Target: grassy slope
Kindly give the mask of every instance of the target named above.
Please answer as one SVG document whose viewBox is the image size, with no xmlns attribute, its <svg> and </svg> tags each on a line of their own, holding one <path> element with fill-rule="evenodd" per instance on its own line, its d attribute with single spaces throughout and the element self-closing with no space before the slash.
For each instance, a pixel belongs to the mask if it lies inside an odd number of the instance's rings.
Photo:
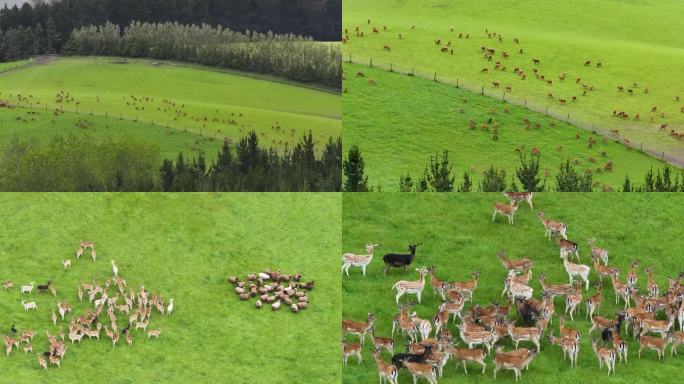
<svg viewBox="0 0 684 384">
<path fill-rule="evenodd" d="M 377 319 L 376 326 L 378 335 L 390 336 L 392 318 L 397 312 L 392 285 L 402 279 L 416 280 L 418 274 L 413 270 L 405 275 L 396 269 L 383 278 L 381 256 L 386 253 L 405 250 L 409 241 L 424 242 L 417 252 L 414 267 L 436 264 L 440 278 L 452 281 L 462 281 L 470 278 L 471 271 L 480 270 L 481 276 L 478 287 L 474 294 L 474 302 L 483 305 L 502 300 L 500 296 L 505 272 L 496 257 L 498 249 L 504 249 L 511 258 L 529 257 L 534 261 L 532 286 L 536 297 L 540 297 L 539 273 L 546 273 L 548 283 L 567 283 L 567 278 L 556 245 L 543 237 L 543 227 L 536 217 L 536 210 L 544 210 L 548 217 L 567 222 L 569 238 L 579 243 L 582 262 L 588 262 L 589 249 L 585 239 L 596 236 L 599 245 L 609 250 L 610 264 L 620 268 L 623 277 L 634 257 L 640 262 L 638 287 L 645 289 L 646 279 L 643 269 L 648 266 L 655 267 L 654 277 L 661 288 L 666 287 L 668 274 L 675 275 L 684 268 L 679 248 L 682 226 L 679 219 L 684 213 L 682 199 L 676 195 L 633 194 L 603 195 L 546 193 L 535 195 L 535 213 L 531 212 L 527 205 L 521 206 L 514 226 L 510 226 L 500 217 L 492 225 L 491 215 L 494 202 L 506 200 L 499 194 L 451 195 L 349 194 L 343 195 L 343 251 L 362 252 L 364 242 L 373 241 L 380 245 L 364 279 L 357 268 L 349 278 L 343 277 L 343 319 L 365 319 L 367 312 L 373 312 Z M 617 375 L 609 379 L 600 371 L 588 337 L 589 321 L 585 321 L 585 304 L 583 300 L 579 317 L 567 325 L 576 328 L 582 333 L 578 369 L 570 369 L 568 362 L 564 362 L 560 348 L 543 341 L 541 353 L 523 374 L 524 383 L 630 382 L 635 383 L 668 382 L 684 368 L 684 358 L 670 358 L 669 348 L 664 362 L 658 362 L 655 352 L 644 352 L 641 360 L 636 359 L 638 344 L 629 337 L 630 357 L 629 364 L 616 364 Z M 343 372 L 345 383 L 375 383 L 378 379 L 368 343 L 364 351 L 364 363 L 359 367 L 354 360 Z M 493 382 L 491 357 L 489 358 L 486 376 L 481 376 L 475 365 L 469 366 L 469 376 L 454 372 L 453 362 L 449 363 L 439 384 L 462 382 Z M 433 298 L 431 287 L 425 287 L 423 305 L 416 304 L 415 309 L 421 318 L 431 318 L 436 312 L 438 300 Z M 610 282 L 606 282 L 600 314 L 611 316 L 616 309 Z M 591 269 L 589 294 L 583 290 L 584 299 L 593 294 L 599 277 Z M 515 382 L 510 371 L 497 376 L 497 382 Z M 557 314 L 565 309 L 562 299 L 555 300 Z M 403 372 L 400 376 L 400 383 L 410 382 L 410 376 Z M 551 329 L 558 335 L 558 320 L 554 317 Z M 458 338 L 458 331 L 451 325 L 451 332 Z M 507 340 L 505 346 L 509 350 L 512 344 Z M 522 341 L 521 347 L 533 345 Z M 403 351 L 403 344 L 394 349 Z"/>
<path fill-rule="evenodd" d="M 0 62 L 0 72 L 3 72 L 21 65 L 26 64 L 29 62 L 25 60 L 21 60 L 23 61 L 5 62 Z"/>
<path fill-rule="evenodd" d="M 505 169 L 510 180 L 519 162 L 515 148 L 524 145 L 527 151 L 537 146 L 542 152 L 542 171 L 554 175 L 563 159 L 579 159 L 578 170 L 602 168 L 610 159 L 614 164 L 613 172 L 594 173 L 594 179 L 618 189 L 628 173 L 633 180 L 640 180 L 650 167 L 660 167 L 659 161 L 615 142 L 602 143 L 600 137 L 593 135 L 599 142 L 589 150 L 587 143 L 592 134 L 556 120 L 556 128 L 550 127 L 551 119 L 537 113 L 447 85 L 356 65 L 345 64 L 346 79 L 344 85 L 347 90 L 343 95 L 344 121 L 344 145 L 359 145 L 364 156 L 371 185 L 379 183 L 387 190 L 398 190 L 399 177 L 409 172 L 414 178 L 422 176 L 424 168 L 432 155 L 443 150 L 450 150 L 450 158 L 455 164 L 455 173 L 459 178 L 466 169 L 472 169 L 476 180 L 480 179 L 480 173 L 491 165 Z M 484 131 L 480 126 L 491 117 L 499 126 L 499 141 L 493 141 L 491 131 Z M 524 118 L 541 123 L 541 129 L 528 130 L 523 122 Z M 471 119 L 477 122 L 478 129 L 470 130 L 468 126 Z M 378 86 L 369 86 L 368 78 L 376 80 Z M 359 71 L 364 71 L 365 79 L 354 75 Z M 597 163 L 591 164 L 588 157 L 593 157 Z M 502 112 L 505 107 L 509 107 L 510 113 Z M 549 178 L 548 184 L 553 184 L 553 178 Z M 561 152 L 556 149 L 559 145 L 563 147 Z M 606 157 L 600 156 L 603 151 L 607 153 Z M 495 114 L 488 113 L 494 108 Z"/>
<path fill-rule="evenodd" d="M 35 352 L 42 352 L 47 341 L 43 331 L 57 332 L 58 328 L 51 325 L 50 313 L 57 299 L 68 300 L 81 312 L 87 305 L 77 302 L 76 285 L 94 278 L 102 281 L 112 274 L 109 260 L 114 259 L 130 287 L 137 290 L 142 283 L 150 290 L 175 298 L 176 311 L 170 318 L 153 314 L 150 328 L 164 327 L 159 340 L 143 340 L 142 331 L 134 333 L 133 348 L 92 340 L 70 346 L 61 369 L 40 370 L 34 355 L 14 352 L 7 358 L 3 352 L 4 382 L 38 383 L 48 376 L 51 383 L 73 383 L 84 377 L 93 383 L 186 382 L 223 382 L 228 374 L 234 382 L 287 383 L 292 381 L 330 383 L 340 379 L 339 364 L 340 279 L 336 270 L 329 268 L 331 255 L 339 253 L 340 235 L 340 197 L 332 194 L 286 194 L 270 195 L 247 194 L 3 194 L 0 198 L 0 234 L 0 257 L 4 264 L 0 280 L 13 279 L 17 284 L 54 279 L 59 297 L 32 294 L 40 310 L 27 313 L 22 310 L 18 289 L 0 293 L 0 333 L 7 334 L 13 321 L 20 327 L 40 331 L 34 342 Z M 314 279 L 317 285 L 311 296 L 311 308 L 297 315 L 265 309 L 258 313 L 251 303 L 239 302 L 226 281 L 226 275 L 250 273 L 262 268 L 280 268 L 284 271 L 301 271 L 307 279 Z M 94 265 L 88 258 L 77 260 L 72 256 L 80 239 L 92 239 L 97 243 L 98 261 Z M 61 259 L 73 258 L 71 270 L 63 272 Z"/>
<path fill-rule="evenodd" d="M 488 0 L 475 2 L 434 0 L 389 0 L 369 1 L 352 0 L 344 2 L 344 27 L 350 30 L 350 42 L 344 46 L 346 56 L 351 52 L 359 63 L 373 57 L 375 63 L 416 70 L 431 75 L 435 71 L 444 79 L 461 79 L 477 86 L 484 85 L 491 88 L 491 80 L 512 85 L 514 98 L 528 98 L 540 106 L 551 105 L 551 109 L 562 114 L 569 112 L 576 119 L 599 124 L 611 128 L 618 126 L 622 135 L 637 143 L 642 142 L 658 149 L 684 157 L 682 142 L 672 138 L 657 128 L 664 122 L 681 131 L 684 126 L 684 114 L 679 113 L 684 101 L 675 102 L 675 95 L 684 96 L 680 80 L 684 78 L 684 69 L 680 64 L 684 59 L 684 37 L 669 26 L 678 24 L 678 19 L 684 11 L 684 3 L 672 0 L 630 1 L 607 0 L 603 1 L 579 0 L 557 4 L 542 0 L 512 1 Z M 493 71 L 494 63 L 488 63 L 479 52 L 482 45 L 497 49 L 496 58 L 509 68 L 506 72 Z M 540 72 L 555 81 L 551 87 L 533 77 L 532 57 L 541 59 Z M 615 109 L 625 111 L 632 116 L 640 112 L 643 122 L 622 122 L 610 117 Z M 562 107 L 546 97 L 549 91 L 557 97 L 569 99 L 573 94 L 579 97 L 578 103 Z M 596 90 L 581 98 L 581 88 L 573 80 L 580 76 L 586 84 L 594 85 Z M 454 55 L 441 53 L 435 39 L 453 42 Z M 634 81 L 639 85 L 634 96 L 617 92 L 616 85 L 631 86 Z M 485 37 L 486 28 L 504 36 L 503 43 Z M 521 81 L 511 70 L 517 66 L 529 74 L 526 81 Z M 584 67 L 585 60 L 602 61 L 604 68 Z M 667 113 L 665 119 L 649 112 L 654 105 Z M 365 32 L 365 38 L 356 38 L 353 31 L 357 25 Z M 458 40 L 458 33 L 470 33 L 471 39 Z M 562 83 L 556 77 L 564 71 L 569 79 Z M 510 59 L 502 59 L 499 53 L 504 50 L 511 53 Z M 479 74 L 482 67 L 490 67 L 489 75 Z M 382 52 L 385 44 L 391 45 L 392 52 Z M 380 34 L 371 34 L 372 27 L 379 28 Z M 525 55 L 517 54 L 519 47 L 525 48 Z M 643 87 L 649 87 L 650 94 L 643 95 Z M 519 46 L 512 42 L 514 36 L 520 39 Z M 649 124 L 651 115 L 655 121 Z"/>
<path fill-rule="evenodd" d="M 106 58 L 60 59 L 48 65 L 36 65 L 0 77 L 0 97 L 15 103 L 18 94 L 33 97 L 30 102 L 44 110 L 46 102 L 51 110 L 55 108 L 55 97 L 59 91 L 67 92 L 76 100 L 62 105 L 65 110 L 113 116 L 160 124 L 190 132 L 221 137 L 240 138 L 253 128 L 263 139 L 265 144 L 280 147 L 298 141 L 304 132 L 313 131 L 315 139 L 324 144 L 329 137 L 339 137 L 341 130 L 340 98 L 335 94 L 287 84 L 175 64 L 155 66 L 146 60 L 133 60 L 125 65 L 112 63 L 118 59 Z M 138 98 L 149 97 L 150 101 L 133 102 L 132 96 Z M 21 127 L 11 125 L 3 130 L 20 131 Z M 163 103 L 164 99 L 177 103 L 175 107 Z M 176 109 L 187 115 L 176 116 Z M 282 130 L 273 129 L 277 122 Z M 235 119 L 236 125 L 228 124 Z"/>
</svg>

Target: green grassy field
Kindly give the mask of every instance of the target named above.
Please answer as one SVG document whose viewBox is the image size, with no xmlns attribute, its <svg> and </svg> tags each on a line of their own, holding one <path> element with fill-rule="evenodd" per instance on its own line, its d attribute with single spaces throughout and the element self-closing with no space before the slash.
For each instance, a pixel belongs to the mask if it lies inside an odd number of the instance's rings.
<svg viewBox="0 0 684 384">
<path fill-rule="evenodd" d="M 669 130 L 684 131 L 684 91 L 681 86 L 684 70 L 680 64 L 684 59 L 684 36 L 669 26 L 676 25 L 684 10 L 684 3 L 672 0 L 632 1 L 622 0 L 579 0 L 554 4 L 543 0 L 488 0 L 476 2 L 435 0 L 384 0 L 374 1 L 350 0 L 343 3 L 343 27 L 348 30 L 349 39 L 343 46 L 345 60 L 352 54 L 354 62 L 368 64 L 370 58 L 378 65 L 416 71 L 432 78 L 435 71 L 442 80 L 461 81 L 479 89 L 483 86 L 493 92 L 492 81 L 511 86 L 512 91 L 507 98 L 526 99 L 539 106 L 550 105 L 550 109 L 562 115 L 570 113 L 574 119 L 610 129 L 619 129 L 621 137 L 684 158 L 684 147 L 681 140 L 669 136 Z M 491 62 L 487 61 L 481 51 L 481 45 L 496 50 Z M 630 116 L 627 120 L 611 117 L 614 110 L 623 111 Z M 577 102 L 559 106 L 558 98 L 570 99 L 577 95 Z M 553 85 L 536 79 L 533 72 L 534 67 Z M 516 67 L 527 73 L 525 81 L 512 72 Z M 583 97 L 581 83 L 594 88 Z M 496 60 L 506 67 L 505 71 L 495 69 Z M 533 65 L 532 58 L 540 59 L 540 65 Z M 567 77 L 565 81 L 558 80 L 563 72 Z M 508 58 L 501 57 L 504 50 L 510 54 Z M 666 130 L 660 130 L 661 124 L 669 124 Z M 479 71 L 484 68 L 490 69 L 486 75 Z M 624 86 L 624 92 L 618 92 L 617 86 Z M 650 113 L 653 106 L 658 106 L 656 113 Z M 638 112 L 642 120 L 633 120 Z M 494 33 L 490 40 L 485 32 Z M 587 60 L 592 62 L 587 68 L 584 64 Z M 356 27 L 363 36 L 357 37 Z M 596 67 L 597 62 L 603 63 L 601 68 Z M 627 93 L 633 87 L 634 95 Z M 383 50 L 387 44 L 391 51 Z"/>
<path fill-rule="evenodd" d="M 26 60 L 21 60 L 23 61 L 4 62 L 0 62 L 0 73 L 17 67 L 28 63 L 28 61 Z"/>
<path fill-rule="evenodd" d="M 223 383 L 228 376 L 234 382 L 272 383 L 308 382 L 331 383 L 340 380 L 339 356 L 340 278 L 337 270 L 329 267 L 332 256 L 339 253 L 341 196 L 330 194 L 1 194 L 0 215 L 4 218 L 0 227 L 0 254 L 3 264 L 0 280 L 12 279 L 15 283 L 15 289 L 0 292 L 0 334 L 9 334 L 12 322 L 20 329 L 39 331 L 33 342 L 34 352 L 43 352 L 48 345 L 44 330 L 55 334 L 66 322 L 53 326 L 49 316 L 57 300 L 68 300 L 80 316 L 89 305 L 77 299 L 77 284 L 95 279 L 101 283 L 112 275 L 109 260 L 116 260 L 120 274 L 136 292 L 143 283 L 148 290 L 176 300 L 172 316 L 151 315 L 150 329 L 164 328 L 159 340 L 147 340 L 142 330 L 133 332 L 133 347 L 128 347 L 122 340 L 115 348 L 107 338 L 70 344 L 61 368 L 51 368 L 45 373 L 37 364 L 35 354 L 14 351 L 8 358 L 2 354 L 3 382 L 32 383 L 72 383 L 87 377 L 90 383 L 131 383 L 156 382 L 179 383 Z M 225 278 L 230 275 L 244 275 L 265 268 L 280 269 L 284 272 L 301 272 L 306 280 L 315 280 L 316 286 L 310 295 L 311 307 L 297 314 L 283 310 L 275 312 L 265 308 L 258 312 L 251 303 L 240 302 Z M 38 303 L 38 311 L 23 312 L 18 286 L 32 281 L 41 284 L 52 278 L 57 289 L 57 297 L 35 292 L 30 297 Z M 99 259 L 93 264 L 88 254 L 78 261 L 74 256 L 79 240 L 93 240 L 96 244 Z M 61 260 L 72 258 L 72 268 L 64 272 Z M 126 325 L 119 316 L 120 330 Z"/>
<path fill-rule="evenodd" d="M 343 319 L 365 320 L 367 312 L 375 313 L 377 335 L 390 336 L 393 317 L 397 312 L 392 285 L 399 280 L 416 280 L 419 274 L 412 269 L 406 274 L 396 269 L 383 277 L 382 255 L 391 252 L 404 252 L 409 241 L 425 243 L 418 248 L 413 267 L 436 265 L 439 278 L 449 281 L 467 281 L 472 271 L 480 271 L 481 275 L 473 302 L 484 306 L 503 301 L 501 294 L 506 273 L 495 254 L 503 248 L 510 259 L 531 258 L 534 264 L 531 285 L 537 298 L 541 297 L 538 274 L 546 273 L 548 283 L 567 283 L 568 279 L 555 243 L 544 238 L 544 230 L 535 213 L 542 209 L 548 217 L 568 224 L 568 237 L 579 243 L 582 264 L 588 263 L 590 252 L 586 239 L 596 237 L 598 246 L 609 249 L 610 264 L 620 268 L 623 282 L 633 258 L 640 263 L 638 287 L 645 289 L 647 279 L 643 268 L 654 267 L 654 277 L 662 291 L 667 288 L 667 275 L 675 276 L 684 269 L 679 245 L 682 231 L 681 218 L 684 213 L 681 196 L 670 194 L 535 194 L 534 212 L 525 204 L 520 207 L 512 227 L 500 216 L 493 225 L 491 219 L 493 203 L 507 199 L 499 194 L 451 194 L 447 195 L 399 194 L 344 194 L 343 199 L 343 252 L 363 253 L 365 242 L 379 243 L 365 279 L 358 268 L 352 268 L 349 278 L 343 276 Z M 524 383 L 630 382 L 635 383 L 670 382 L 684 367 L 684 358 L 670 357 L 669 347 L 664 362 L 658 362 L 655 351 L 643 352 L 641 360 L 637 358 L 638 343 L 629 336 L 629 363 L 616 364 L 616 375 L 607 378 L 605 369 L 600 371 L 587 334 L 591 323 L 585 319 L 585 299 L 594 293 L 598 277 L 592 268 L 589 291 L 582 290 L 584 298 L 574 322 L 568 321 L 566 326 L 578 329 L 582 335 L 578 367 L 571 370 L 559 347 L 550 345 L 547 338 L 542 344 L 540 354 L 521 375 Z M 344 383 L 374 383 L 378 381 L 371 343 L 367 339 L 361 366 L 357 366 L 355 359 L 343 370 Z M 490 355 L 485 377 L 481 375 L 476 365 L 469 365 L 469 375 L 454 371 L 453 361 L 449 362 L 439 383 L 475 382 L 493 382 L 493 363 Z M 413 306 L 420 318 L 431 319 L 435 315 L 440 298 L 434 298 L 428 281 L 421 304 Z M 606 280 L 600 315 L 613 316 L 616 309 L 611 283 Z M 515 382 L 511 371 L 500 371 L 495 382 Z M 395 351 L 404 351 L 401 337 L 395 334 Z M 565 310 L 562 298 L 556 298 L 556 315 Z M 411 383 L 411 377 L 404 370 L 400 375 L 400 383 Z M 547 330 L 558 336 L 558 317 Z M 448 328 L 463 348 L 457 329 L 452 325 Z M 507 350 L 513 348 L 509 339 L 501 342 Z M 534 347 L 532 343 L 521 342 L 520 347 Z M 385 350 L 384 359 L 389 362 L 389 355 Z M 467 303 L 465 309 L 470 309 L 473 304 Z"/>
<path fill-rule="evenodd" d="M 341 134 L 340 96 L 330 92 L 193 66 L 144 60 L 123 60 L 115 58 L 71 58 L 56 60 L 44 65 L 34 65 L 0 76 L 0 99 L 21 107 L 16 110 L 0 109 L 0 116 L 7 115 L 0 130 L 4 136 L 35 130 L 61 131 L 71 129 L 72 121 L 79 118 L 67 113 L 79 113 L 82 120 L 94 120 L 90 115 L 109 117 L 111 130 L 136 131 L 141 137 L 154 140 L 165 146 L 159 138 L 168 127 L 176 131 L 203 137 L 238 139 L 254 129 L 265 145 L 282 148 L 298 141 L 305 132 L 312 131 L 317 142 L 322 145 L 331 137 L 336 138 Z M 19 110 L 22 114 L 25 107 L 32 107 L 45 117 L 39 122 L 9 123 Z M 120 119 L 150 124 L 132 129 L 134 124 L 120 123 Z M 176 152 L 188 149 L 186 145 L 170 145 Z M 62 116 L 52 116 L 56 108 L 62 108 L 66 113 Z M 105 120 L 100 118 L 97 125 L 101 127 Z"/>
<path fill-rule="evenodd" d="M 459 177 L 468 169 L 477 183 L 482 172 L 493 165 L 506 171 L 509 182 L 520 162 L 515 148 L 524 148 L 526 153 L 535 147 L 541 150 L 542 172 L 550 175 L 547 186 L 554 185 L 559 164 L 566 159 L 577 160 L 577 169 L 594 171 L 594 180 L 618 190 L 627 175 L 640 182 L 650 167 L 661 168 L 661 161 L 610 140 L 603 141 L 600 136 L 519 107 L 443 84 L 356 65 L 344 64 L 346 79 L 344 83 L 343 106 L 344 112 L 344 146 L 359 145 L 366 162 L 366 169 L 371 185 L 381 184 L 384 190 L 398 191 L 400 176 L 408 173 L 415 178 L 421 177 L 430 157 L 449 149 L 450 159 L 455 165 L 454 173 Z M 494 124 L 498 124 L 498 141 L 493 140 Z M 614 169 L 608 173 L 604 167 L 611 160 Z M 591 149 L 587 145 L 592 136 L 597 142 Z M 476 123 L 476 129 L 469 129 L 471 119 Z M 376 80 L 377 86 L 369 86 L 369 79 Z M 358 71 L 364 72 L 365 77 L 356 77 Z M 531 128 L 527 128 L 524 119 L 529 119 Z M 535 128 L 535 123 L 540 123 L 540 128 Z"/>
</svg>

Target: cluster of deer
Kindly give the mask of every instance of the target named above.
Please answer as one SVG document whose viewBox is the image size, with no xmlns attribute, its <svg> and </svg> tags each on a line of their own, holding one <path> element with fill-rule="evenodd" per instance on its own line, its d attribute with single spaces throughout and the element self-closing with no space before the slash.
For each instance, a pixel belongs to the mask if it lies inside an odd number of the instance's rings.
<svg viewBox="0 0 684 384">
<path fill-rule="evenodd" d="M 299 311 L 307 308 L 309 304 L 309 293 L 314 287 L 314 281 L 303 282 L 301 274 L 288 275 L 277 271 L 266 270 L 256 273 L 248 274 L 245 282 L 241 281 L 239 277 L 233 276 L 228 277 L 228 282 L 234 285 L 234 291 L 241 301 L 247 301 L 258 296 L 254 306 L 258 309 L 265 305 L 270 304 L 273 311 L 278 310 L 284 305 L 288 306 L 293 313 L 298 313 Z"/>
<path fill-rule="evenodd" d="M 567 284 L 549 282 L 544 274 L 537 275 L 541 288 L 541 297 L 537 299 L 531 286 L 533 261 L 529 259 L 509 259 L 502 250 L 497 256 L 505 270 L 502 295 L 508 297 L 510 303 L 481 306 L 473 300 L 480 276 L 479 271 L 472 271 L 470 280 L 452 282 L 439 278 L 436 266 L 416 268 L 418 279 L 397 281 L 393 286 L 398 312 L 392 320 L 392 331 L 389 337 L 376 334 L 376 316 L 369 312 L 365 321 L 342 320 L 342 349 L 344 366 L 352 356 L 361 364 L 366 335 L 371 337 L 373 354 L 381 381 L 397 384 L 400 370 L 406 368 L 415 381 L 422 379 L 434 384 L 442 377 L 444 367 L 450 359 L 467 374 L 467 363 L 477 363 L 485 374 L 488 356 L 493 354 L 494 376 L 501 370 L 513 370 L 517 381 L 539 353 L 544 340 L 560 348 L 571 367 L 577 367 L 581 336 L 578 330 L 566 325 L 566 317 L 574 322 L 582 307 L 586 308 L 585 318 L 591 319 L 591 327 L 588 331 L 593 351 L 602 370 L 605 364 L 609 375 L 615 373 L 616 361 L 627 363 L 629 346 L 625 338 L 630 332 L 639 343 L 639 358 L 643 350 L 655 350 L 661 360 L 665 354 L 665 348 L 671 344 L 671 355 L 677 354 L 677 347 L 684 342 L 684 273 L 676 279 L 668 278 L 668 289 L 663 293 L 653 278 L 653 268 L 646 268 L 646 291 L 640 295 L 637 287 L 639 266 L 636 260 L 632 263 L 625 282 L 619 281 L 620 270 L 609 264 L 608 251 L 597 246 L 595 239 L 588 239 L 593 268 L 599 278 L 596 293 L 588 295 L 590 266 L 580 264 L 579 244 L 568 240 L 568 226 L 563 222 L 547 219 L 542 211 L 538 214 L 547 239 L 557 238 L 560 256 L 569 279 Z M 419 317 L 411 302 L 401 304 L 400 297 L 413 294 L 420 305 L 425 285 L 430 285 L 433 293 L 441 302 L 433 317 L 425 319 Z M 621 299 L 626 306 L 612 318 L 599 315 L 603 294 L 603 277 L 610 277 L 617 304 Z M 367 255 L 343 254 L 343 273 L 353 265 L 365 269 L 372 259 L 373 250 L 377 244 L 367 244 Z M 505 193 L 511 202 L 507 209 L 498 206 L 494 216 L 514 212 L 521 201 L 533 208 L 533 193 Z M 415 257 L 415 245 L 411 242 L 408 254 L 389 254 L 383 259 L 388 267 L 400 267 L 406 270 Z M 394 335 L 398 330 L 407 349 L 397 354 Z M 497 342 L 509 338 L 515 349 L 507 351 Z M 554 315 L 559 319 L 558 335 L 549 329 Z M 554 298 L 562 297 L 565 304 L 563 312 L 556 309 Z M 521 342 L 534 344 L 533 350 L 518 346 Z M 458 334 L 458 340 L 448 326 L 455 323 Z M 382 349 L 392 356 L 389 362 L 382 357 Z M 509 314 L 514 311 L 517 315 L 517 322 L 510 319 Z M 349 336 L 358 336 L 358 342 L 348 341 Z M 467 347 L 458 348 L 459 339 Z M 679 323 L 679 333 L 673 328 Z"/>
<path fill-rule="evenodd" d="M 117 265 L 112 261 L 112 277 L 105 280 L 103 284 L 93 282 L 79 284 L 77 292 L 79 301 L 87 301 L 91 307 L 81 315 L 75 315 L 70 320 L 66 318 L 74 312 L 74 307 L 66 301 L 61 300 L 56 303 L 56 311 L 52 310 L 51 317 L 53 325 L 57 326 L 59 322 L 67 321 L 67 335 L 62 328 L 57 336 L 45 331 L 49 344 L 49 350 L 37 356 L 37 361 L 42 369 L 48 369 L 48 364 L 60 367 L 68 347 L 66 343 L 68 339 L 71 343 L 80 342 L 86 337 L 89 339 L 96 338 L 99 342 L 102 329 L 115 347 L 122 337 L 130 347 L 133 343 L 133 330 L 143 329 L 148 338 L 158 338 L 162 332 L 162 328 L 156 329 L 148 329 L 153 311 L 154 310 L 161 314 L 171 315 L 174 309 L 174 298 L 169 299 L 168 306 L 163 296 L 150 292 L 142 285 L 137 293 L 132 289 L 127 293 L 127 281 L 120 276 Z M 33 352 L 32 341 L 37 332 L 25 330 L 18 339 L 3 336 L 8 357 L 14 348 L 19 349 L 20 343 L 25 342 L 24 352 Z M 50 280 L 47 284 L 37 286 L 39 293 L 51 289 L 55 295 L 54 286 Z M 79 242 L 79 253 L 88 248 L 92 250 L 95 245 L 91 242 Z M 22 294 L 31 294 L 34 282 L 20 289 Z M 35 302 L 28 303 L 22 302 L 25 310 L 37 309 Z M 120 330 L 118 316 L 125 316 L 126 327 Z M 6 281 L 4 285 L 6 291 L 14 285 Z M 13 325 L 10 332 L 16 334 L 18 329 Z M 100 319 L 106 314 L 109 324 Z"/>
</svg>

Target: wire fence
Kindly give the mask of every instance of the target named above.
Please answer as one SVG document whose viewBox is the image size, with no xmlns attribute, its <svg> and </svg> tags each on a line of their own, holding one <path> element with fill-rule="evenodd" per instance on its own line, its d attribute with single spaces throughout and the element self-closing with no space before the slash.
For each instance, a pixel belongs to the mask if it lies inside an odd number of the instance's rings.
<svg viewBox="0 0 684 384">
<path fill-rule="evenodd" d="M 372 58 L 364 58 L 352 57 L 351 52 L 345 62 L 364 65 L 406 75 L 434 81 L 445 84 L 500 100 L 509 104 L 516 105 L 566 123 L 620 143 L 631 149 L 637 150 L 668 163 L 679 168 L 684 168 L 684 157 L 653 148 L 643 143 L 633 143 L 620 136 L 619 132 L 604 126 L 574 118 L 571 114 L 563 110 L 559 103 L 549 104 L 538 103 L 515 95 L 505 89 L 493 88 L 479 84 L 472 83 L 459 78 L 443 78 L 436 72 L 429 73 L 417 71 L 413 68 L 409 69 L 398 67 L 391 62 L 387 63 L 382 63 Z"/>
</svg>

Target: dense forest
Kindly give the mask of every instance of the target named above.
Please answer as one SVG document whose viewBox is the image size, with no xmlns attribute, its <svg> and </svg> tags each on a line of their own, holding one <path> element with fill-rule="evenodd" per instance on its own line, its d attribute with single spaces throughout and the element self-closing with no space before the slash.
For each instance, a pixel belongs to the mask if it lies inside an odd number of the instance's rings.
<svg viewBox="0 0 684 384">
<path fill-rule="evenodd" d="M 321 41 L 341 41 L 341 21 L 342 17 L 341 0 L 76 0 L 40 1 L 32 0 L 33 6 L 26 4 L 20 7 L 10 7 L 0 10 L 0 30 L 5 31 L 19 27 L 34 28 L 41 24 L 44 29 L 51 18 L 57 33 L 63 38 L 68 38 L 73 30 L 83 26 L 104 24 L 108 21 L 123 27 L 136 20 L 153 23 L 172 22 L 187 24 L 222 26 L 237 31 L 249 30 L 265 33 L 269 31 L 280 34 L 291 34 L 309 36 Z M 58 44 L 55 48 L 60 49 L 62 44 Z"/>
<path fill-rule="evenodd" d="M 47 142 L 25 141 L 15 138 L 8 143 L 0 157 L 0 191 L 23 192 L 27 191 L 40 192 L 54 191 L 63 192 L 140 192 L 163 191 L 192 192 L 208 191 L 225 192 L 288 192 L 311 191 L 338 192 L 341 187 L 341 168 L 342 146 L 340 140 L 330 141 L 319 152 L 311 134 L 305 135 L 295 147 L 281 151 L 261 146 L 256 133 L 252 132 L 234 144 L 225 141 L 215 160 L 209 161 L 203 153 L 194 158 L 187 158 L 181 154 L 175 159 L 160 160 L 159 149 L 156 144 L 135 138 L 99 138 L 83 135 L 58 136 Z"/>
</svg>

